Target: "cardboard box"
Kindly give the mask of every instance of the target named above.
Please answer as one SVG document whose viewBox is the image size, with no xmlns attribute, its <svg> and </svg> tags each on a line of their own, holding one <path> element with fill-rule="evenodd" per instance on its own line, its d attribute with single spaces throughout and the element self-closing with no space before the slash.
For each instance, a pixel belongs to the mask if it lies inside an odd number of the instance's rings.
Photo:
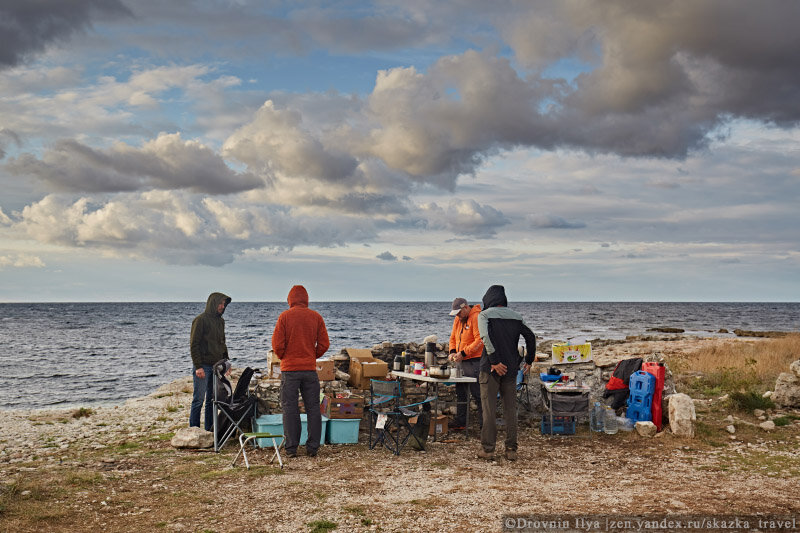
<svg viewBox="0 0 800 533">
<path fill-rule="evenodd" d="M 278 363 L 271 363 L 270 366 L 269 374 L 269 378 L 275 379 L 279 378 L 281 373 L 280 366 L 280 362 L 276 362 Z"/>
<path fill-rule="evenodd" d="M 350 366 L 349 373 L 350 375 L 349 386 L 367 391 L 370 387 L 370 379 L 385 379 L 389 369 L 387 363 L 373 357 L 370 349 L 361 349 L 347 348 L 346 350 L 350 358 Z"/>
<path fill-rule="evenodd" d="M 351 396 L 347 398 L 341 398 L 329 397 L 327 403 L 327 412 L 322 412 L 330 419 L 360 419 L 363 415 L 365 400 L 364 396 Z M 326 406 L 325 401 L 322 406 Z"/>
<path fill-rule="evenodd" d="M 335 379 L 335 370 L 334 361 L 331 359 L 318 359 L 316 362 L 316 368 L 318 376 L 320 381 L 329 381 Z"/>
<path fill-rule="evenodd" d="M 429 431 L 429 435 L 433 436 L 440 437 L 448 433 L 448 417 L 445 415 L 432 416 Z M 413 427 L 417 421 L 417 416 L 409 418 L 409 424 Z"/>
<path fill-rule="evenodd" d="M 267 354 L 267 362 L 269 371 L 268 376 L 270 378 L 278 378 L 280 375 L 280 361 L 274 351 L 270 349 Z"/>
<path fill-rule="evenodd" d="M 560 344 L 554 344 L 552 347 L 553 363 L 557 364 L 570 363 L 578 363 L 592 361 L 591 345 L 588 343 L 583 344 L 574 345 Z"/>
</svg>

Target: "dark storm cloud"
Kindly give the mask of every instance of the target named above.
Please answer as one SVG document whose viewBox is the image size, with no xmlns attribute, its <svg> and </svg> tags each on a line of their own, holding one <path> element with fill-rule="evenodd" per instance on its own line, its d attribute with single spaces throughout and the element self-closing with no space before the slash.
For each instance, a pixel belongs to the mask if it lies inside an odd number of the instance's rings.
<svg viewBox="0 0 800 533">
<path fill-rule="evenodd" d="M 50 44 L 66 40 L 75 32 L 85 30 L 92 26 L 92 21 L 106 17 L 116 17 L 130 15 L 130 11 L 118 0 L 4 0 L 0 5 L 0 68 L 17 65 L 31 55 L 42 51 Z"/>
<path fill-rule="evenodd" d="M 394 255 L 388 251 L 386 251 L 382 253 L 377 255 L 376 258 L 377 258 L 384 261 L 397 261 L 398 257 Z"/>
<path fill-rule="evenodd" d="M 75 192 L 120 192 L 155 189 L 182 189 L 211 194 L 227 194 L 260 188 L 264 186 L 264 181 L 248 173 L 238 173 L 230 169 L 217 153 L 195 141 L 183 141 L 178 134 L 162 134 L 139 149 L 120 143 L 107 150 L 95 149 L 73 140 L 61 140 L 40 159 L 30 154 L 24 154 L 9 161 L 4 167 L 13 175 L 31 175 L 47 183 L 56 190 Z"/>
</svg>

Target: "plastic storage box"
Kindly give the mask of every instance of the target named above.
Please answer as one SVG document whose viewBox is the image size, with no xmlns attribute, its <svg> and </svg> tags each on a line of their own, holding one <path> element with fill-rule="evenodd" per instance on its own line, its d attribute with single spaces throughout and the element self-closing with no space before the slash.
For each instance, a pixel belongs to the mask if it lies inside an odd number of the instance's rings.
<svg viewBox="0 0 800 533">
<path fill-rule="evenodd" d="M 354 444 L 358 442 L 360 419 L 329 419 L 327 423 L 326 436 L 326 442 L 329 444 Z"/>
<path fill-rule="evenodd" d="M 282 422 L 283 414 L 272 414 L 268 415 L 262 415 L 256 418 L 255 423 L 255 432 L 269 432 L 275 434 L 284 434 Z M 300 445 L 305 445 L 308 438 L 307 423 L 307 414 L 301 414 L 301 428 Z M 322 416 L 321 439 L 320 444 L 324 444 L 326 436 L 326 428 L 328 421 L 328 417 Z M 272 447 L 272 439 L 256 439 L 258 447 Z M 283 443 L 283 439 L 275 439 L 279 446 Z"/>
<path fill-rule="evenodd" d="M 553 426 L 551 431 L 550 422 L 550 416 L 546 413 L 541 420 L 541 434 L 559 434 L 570 435 L 575 434 L 575 416 L 553 416 Z"/>
</svg>

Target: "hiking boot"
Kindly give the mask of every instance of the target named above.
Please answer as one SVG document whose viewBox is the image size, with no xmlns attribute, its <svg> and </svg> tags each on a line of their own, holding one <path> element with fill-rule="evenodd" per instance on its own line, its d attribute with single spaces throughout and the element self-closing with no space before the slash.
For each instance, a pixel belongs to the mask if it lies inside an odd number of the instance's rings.
<svg viewBox="0 0 800 533">
<path fill-rule="evenodd" d="M 505 457 L 507 461 L 512 461 L 512 462 L 517 460 L 517 454 L 516 450 L 511 450 L 507 449 L 506 451 L 505 449 Z"/>
<path fill-rule="evenodd" d="M 297 457 L 297 453 L 296 451 L 288 452 L 289 451 L 285 452 L 285 457 L 291 458 L 295 458 Z"/>
<path fill-rule="evenodd" d="M 312 451 L 307 451 L 307 456 L 311 458 L 315 458 L 317 455 L 318 451 L 316 450 Z"/>
<path fill-rule="evenodd" d="M 482 449 L 477 453 L 477 457 L 480 459 L 489 460 L 489 461 L 494 460 L 494 453 L 492 452 L 486 452 L 486 451 Z"/>
</svg>

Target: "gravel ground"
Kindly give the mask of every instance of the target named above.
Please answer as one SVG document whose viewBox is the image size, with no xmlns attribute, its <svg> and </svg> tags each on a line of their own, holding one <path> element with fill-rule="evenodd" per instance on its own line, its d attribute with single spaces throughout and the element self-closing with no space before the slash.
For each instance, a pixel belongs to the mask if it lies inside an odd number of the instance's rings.
<svg viewBox="0 0 800 533">
<path fill-rule="evenodd" d="M 429 445 L 425 453 L 407 449 L 397 458 L 384 449 L 369 450 L 366 445 L 325 445 L 316 459 L 302 456 L 288 460 L 283 471 L 266 465 L 269 455 L 263 450 L 251 453 L 255 469 L 227 468 L 236 450 L 231 445 L 218 454 L 208 451 L 174 450 L 166 437 L 186 423 L 191 385 L 187 378 L 166 385 L 149 396 L 119 406 L 94 409 L 91 415 L 74 419 L 72 410 L 5 411 L 0 448 L 0 474 L 6 487 L 25 487 L 26 479 L 37 476 L 56 484 L 74 479 L 76 471 L 99 472 L 97 480 L 46 503 L 60 510 L 59 520 L 15 514 L 11 503 L 0 507 L 0 531 L 310 531 L 315 527 L 336 524 L 335 531 L 502 531 L 505 515 L 573 517 L 591 514 L 706 515 L 800 515 L 800 425 L 796 422 L 768 434 L 744 424 L 732 441 L 720 413 L 699 402 L 698 417 L 709 428 L 707 438 L 681 439 L 666 431 L 653 438 L 640 437 L 634 432 L 589 437 L 585 430 L 575 437 L 543 437 L 535 427 L 521 430 L 518 462 L 478 460 L 479 441 L 457 437 Z M 663 352 L 696 348 L 700 340 L 681 346 L 639 346 L 634 349 Z M 14 505 L 37 496 L 23 491 L 15 495 Z"/>
</svg>

